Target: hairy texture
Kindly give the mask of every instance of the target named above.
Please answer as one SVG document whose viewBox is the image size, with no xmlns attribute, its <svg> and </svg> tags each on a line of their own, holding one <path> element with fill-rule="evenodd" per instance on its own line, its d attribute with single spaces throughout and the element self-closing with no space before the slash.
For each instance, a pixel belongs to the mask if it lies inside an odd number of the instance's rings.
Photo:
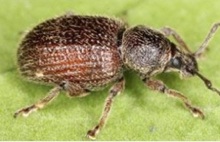
<svg viewBox="0 0 220 142">
<path fill-rule="evenodd" d="M 142 74 L 147 75 L 145 76 L 150 76 L 158 72 L 163 72 L 164 68 L 170 59 L 171 57 L 170 48 L 171 48 L 169 40 L 165 38 L 162 34 L 156 31 L 151 29 L 144 26 L 137 26 L 132 28 L 131 28 L 124 33 L 122 47 L 123 59 L 125 63 L 128 67 L 137 71 Z"/>
<path fill-rule="evenodd" d="M 122 63 L 118 47 L 121 43 L 120 39 L 124 28 L 125 30 L 124 24 L 120 21 L 115 20 L 103 17 L 70 15 L 65 15 L 57 18 L 48 20 L 40 24 L 27 34 L 20 45 L 18 52 L 18 63 L 21 74 L 30 80 L 43 83 L 60 84 L 65 83 L 64 88 L 74 95 L 84 92 L 85 89 L 93 90 L 94 88 L 103 86 L 117 79 L 121 75 Z"/>
</svg>

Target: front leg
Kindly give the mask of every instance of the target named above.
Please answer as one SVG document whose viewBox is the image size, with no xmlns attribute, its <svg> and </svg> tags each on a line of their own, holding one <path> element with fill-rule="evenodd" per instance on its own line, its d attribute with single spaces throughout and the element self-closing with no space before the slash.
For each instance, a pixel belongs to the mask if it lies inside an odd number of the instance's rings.
<svg viewBox="0 0 220 142">
<path fill-rule="evenodd" d="M 194 54 L 195 57 L 198 58 L 203 54 L 205 54 L 203 53 L 207 50 L 208 46 L 209 43 L 216 33 L 218 29 L 220 26 L 220 21 L 219 23 L 215 23 L 210 30 L 208 34 L 200 47 Z"/>
<path fill-rule="evenodd" d="M 91 139 L 95 139 L 96 136 L 103 127 L 104 126 L 106 122 L 112 106 L 113 100 L 123 89 L 124 88 L 124 84 L 125 82 L 123 77 L 117 81 L 112 87 L 109 92 L 109 94 L 107 98 L 106 99 L 103 112 L 102 113 L 101 117 L 97 125 L 92 129 L 87 132 L 87 137 Z"/>
<path fill-rule="evenodd" d="M 147 78 L 143 79 L 144 83 L 152 90 L 155 90 L 160 92 L 163 93 L 167 94 L 169 96 L 174 97 L 180 99 L 188 110 L 192 113 L 194 117 L 198 117 L 198 116 L 202 118 L 203 119 L 205 118 L 204 114 L 199 108 L 195 107 L 191 104 L 190 100 L 181 93 L 175 90 L 171 89 L 168 88 L 163 82 L 159 80 L 157 80 L 145 79 Z"/>
<path fill-rule="evenodd" d="M 169 27 L 163 27 L 161 30 L 163 34 L 167 37 L 172 36 L 175 40 L 180 46 L 181 49 L 185 50 L 189 53 L 191 53 L 190 49 L 189 48 L 185 42 L 177 32 L 173 29 Z"/>
</svg>

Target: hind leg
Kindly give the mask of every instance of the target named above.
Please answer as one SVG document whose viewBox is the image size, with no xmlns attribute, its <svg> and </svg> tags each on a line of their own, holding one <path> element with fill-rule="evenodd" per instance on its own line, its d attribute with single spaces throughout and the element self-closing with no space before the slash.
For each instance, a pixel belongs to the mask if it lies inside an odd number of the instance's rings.
<svg viewBox="0 0 220 142">
<path fill-rule="evenodd" d="M 47 96 L 35 103 L 31 105 L 20 109 L 14 113 L 14 117 L 16 118 L 19 115 L 25 116 L 26 117 L 31 113 L 38 110 L 38 109 L 42 109 L 44 107 L 58 96 L 61 90 L 63 90 L 67 91 L 68 95 L 68 96 L 73 97 L 82 97 L 88 95 L 88 94 L 90 91 L 86 89 L 83 89 L 79 84 L 70 82 L 68 81 L 63 81 L 60 85 L 53 88 L 47 95 Z"/>
<path fill-rule="evenodd" d="M 51 90 L 46 97 L 31 105 L 27 107 L 22 108 L 14 113 L 14 116 L 15 118 L 19 115 L 25 116 L 26 117 L 31 113 L 38 110 L 39 109 L 41 109 L 50 102 L 57 97 L 62 89 L 62 87 L 58 86 L 56 87 L 55 87 L 52 89 Z"/>
</svg>

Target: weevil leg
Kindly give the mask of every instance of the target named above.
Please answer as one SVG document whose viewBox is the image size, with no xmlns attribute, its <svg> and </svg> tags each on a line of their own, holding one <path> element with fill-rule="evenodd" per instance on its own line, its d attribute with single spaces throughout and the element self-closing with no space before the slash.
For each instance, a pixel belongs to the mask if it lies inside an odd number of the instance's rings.
<svg viewBox="0 0 220 142">
<path fill-rule="evenodd" d="M 188 53 L 192 53 L 187 45 L 178 33 L 173 29 L 169 27 L 163 27 L 161 30 L 163 34 L 167 37 L 169 36 L 173 36 L 173 37 L 180 46 L 182 48 L 188 52 Z"/>
<path fill-rule="evenodd" d="M 143 80 L 148 87 L 153 90 L 159 91 L 159 92 L 167 94 L 169 96 L 177 98 L 181 100 L 187 109 L 192 113 L 194 117 L 201 117 L 203 120 L 205 117 L 205 116 L 203 112 L 198 108 L 193 106 L 188 98 L 186 97 L 181 93 L 175 90 L 171 89 L 168 88 L 163 82 L 159 80 L 155 80 L 147 79 L 146 78 L 144 79 Z"/>
<path fill-rule="evenodd" d="M 96 136 L 103 127 L 104 126 L 106 122 L 111 109 L 114 98 L 123 90 L 124 86 L 125 83 L 124 78 L 122 78 L 118 80 L 112 87 L 109 92 L 109 95 L 107 97 L 105 102 L 103 111 L 100 119 L 97 125 L 92 129 L 87 132 L 87 137 L 91 139 L 95 139 Z"/>
<path fill-rule="evenodd" d="M 48 93 L 48 95 L 47 96 L 36 103 L 27 107 L 25 107 L 15 112 L 14 115 L 15 119 L 18 115 L 21 115 L 25 117 L 26 117 L 31 113 L 38 110 L 39 109 L 41 109 L 50 102 L 57 97 L 60 92 L 63 89 L 59 86 L 58 86 L 54 88 Z"/>
<path fill-rule="evenodd" d="M 201 57 L 202 54 L 204 54 L 204 50 L 205 52 L 208 47 L 208 45 L 211 40 L 216 33 L 216 32 L 220 25 L 220 21 L 219 23 L 215 23 L 210 30 L 208 34 L 198 50 L 194 53 L 194 56 L 197 58 Z"/>
</svg>

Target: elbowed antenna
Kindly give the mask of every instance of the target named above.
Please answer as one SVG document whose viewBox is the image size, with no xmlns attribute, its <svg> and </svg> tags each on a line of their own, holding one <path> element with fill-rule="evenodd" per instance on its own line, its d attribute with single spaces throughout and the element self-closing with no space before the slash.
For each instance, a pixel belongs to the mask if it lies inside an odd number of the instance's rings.
<svg viewBox="0 0 220 142">
<path fill-rule="evenodd" d="M 215 34 L 220 25 L 220 22 L 216 23 L 212 26 L 212 27 L 205 39 L 198 50 L 194 53 L 195 58 L 197 58 L 201 56 L 208 47 L 208 43 L 210 42 L 212 38 Z"/>
<path fill-rule="evenodd" d="M 206 78 L 202 75 L 196 71 L 194 72 L 201 80 L 202 78 L 202 80 L 205 84 L 207 88 L 217 93 L 219 94 L 217 95 L 220 95 L 220 91 L 212 86 L 212 85 L 211 81 Z"/>
</svg>

